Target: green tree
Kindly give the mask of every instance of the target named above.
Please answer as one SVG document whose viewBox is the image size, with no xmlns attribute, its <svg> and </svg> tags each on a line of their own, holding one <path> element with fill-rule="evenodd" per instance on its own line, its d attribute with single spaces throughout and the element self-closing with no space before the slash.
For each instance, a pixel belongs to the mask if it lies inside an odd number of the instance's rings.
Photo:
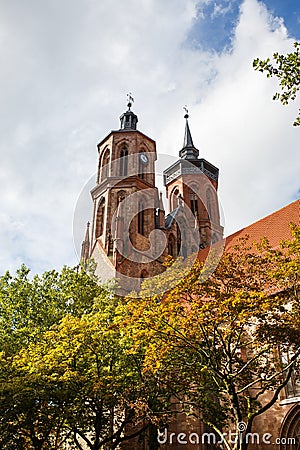
<svg viewBox="0 0 300 450">
<path fill-rule="evenodd" d="M 31 278 L 29 269 L 22 265 L 14 277 L 8 272 L 0 278 L 0 409 L 1 413 L 0 424 L 0 448 L 43 448 L 47 445 L 55 449 L 53 434 L 55 428 L 56 434 L 60 428 L 62 406 L 67 402 L 70 393 L 61 390 L 61 386 L 38 378 L 34 373 L 27 373 L 16 365 L 19 355 L 27 348 L 38 343 L 42 335 L 52 326 L 59 323 L 62 318 L 67 314 L 77 317 L 92 310 L 95 296 L 106 295 L 106 291 L 93 279 L 77 268 L 73 269 L 65 267 L 61 272 L 53 271 L 46 272 L 42 275 Z"/>
<path fill-rule="evenodd" d="M 300 42 L 294 42 L 295 51 L 285 55 L 277 53 L 277 52 L 273 54 L 273 63 L 268 57 L 265 61 L 258 58 L 253 61 L 253 67 L 260 72 L 266 72 L 267 77 L 276 77 L 280 80 L 279 85 L 282 92 L 276 92 L 273 97 L 273 100 L 280 100 L 283 105 L 287 105 L 291 101 L 296 99 L 300 86 Z M 300 126 L 300 109 L 299 114 L 293 124 L 295 126 Z"/>
<path fill-rule="evenodd" d="M 58 410 L 62 411 L 64 416 L 60 415 L 61 425 L 61 436 L 65 440 L 66 436 L 80 449 L 85 445 L 92 450 L 105 448 L 114 449 L 122 442 L 139 435 L 149 427 L 151 417 L 151 409 L 158 401 L 157 387 L 145 377 L 141 377 L 142 357 L 129 352 L 129 343 L 122 330 L 114 321 L 115 312 L 119 299 L 107 297 L 96 300 L 93 312 L 77 317 L 66 315 L 58 324 L 53 326 L 40 337 L 39 343 L 34 343 L 17 354 L 13 363 L 17 370 L 25 379 L 38 380 L 39 385 L 55 387 L 56 394 L 51 400 L 51 404 L 56 404 Z M 39 434 L 45 435 L 40 429 Z"/>
<path fill-rule="evenodd" d="M 146 432 L 150 435 L 153 412 L 162 409 L 163 392 L 151 378 L 142 373 L 143 351 L 131 353 L 132 343 L 118 319 L 121 299 L 117 298 L 112 289 L 99 285 L 97 280 L 76 269 L 64 268 L 61 273 L 54 271 L 30 279 L 28 270 L 24 265 L 13 278 L 8 272 L 0 280 L 0 337 L 1 341 L 0 362 L 0 447 L 5 450 L 18 449 L 50 450 L 67 448 L 114 449 L 123 441 L 137 437 Z"/>
<path fill-rule="evenodd" d="M 145 297 L 142 292 L 139 301 L 134 298 L 128 298 L 126 308 L 130 332 L 136 342 L 136 349 L 140 344 L 146 347 L 143 372 L 153 374 L 157 382 L 167 386 L 176 406 L 177 412 L 182 411 L 197 417 L 212 428 L 221 440 L 224 432 L 231 430 L 241 437 L 235 445 L 225 438 L 223 445 L 228 449 L 247 449 L 246 435 L 251 432 L 254 418 L 264 413 L 273 405 L 288 382 L 299 358 L 299 339 L 300 335 L 299 310 L 299 228 L 293 227 L 293 240 L 283 243 L 280 250 L 272 250 L 264 239 L 259 245 L 251 245 L 244 239 L 237 248 L 224 254 L 216 270 L 206 281 L 202 282 L 201 272 L 204 266 L 198 261 L 190 272 L 177 286 L 161 296 L 149 297 L 149 290 L 145 281 Z M 281 355 L 288 353 L 292 355 L 289 363 L 281 361 Z"/>
</svg>

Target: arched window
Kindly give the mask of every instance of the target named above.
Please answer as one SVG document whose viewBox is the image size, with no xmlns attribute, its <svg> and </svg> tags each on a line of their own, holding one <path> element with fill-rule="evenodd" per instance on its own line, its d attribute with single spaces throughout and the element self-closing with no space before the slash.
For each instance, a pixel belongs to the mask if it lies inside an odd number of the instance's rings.
<svg viewBox="0 0 300 450">
<path fill-rule="evenodd" d="M 122 176 L 127 176 L 128 172 L 128 151 L 127 147 L 123 147 L 120 151 L 120 166 L 119 175 Z"/>
<path fill-rule="evenodd" d="M 190 193 L 190 204 L 191 210 L 194 216 L 198 215 L 198 198 L 195 192 L 191 190 Z"/>
<path fill-rule="evenodd" d="M 139 210 L 138 217 L 138 233 L 142 234 L 143 236 L 145 233 L 145 216 L 144 205 L 142 201 L 140 201 L 138 207 L 138 212 Z"/>
<path fill-rule="evenodd" d="M 206 207 L 208 214 L 210 220 L 213 221 L 214 218 L 213 213 L 213 198 L 212 193 L 210 189 L 207 189 L 206 194 Z"/>
<path fill-rule="evenodd" d="M 102 158 L 101 180 L 103 180 L 109 176 L 109 170 L 110 156 L 110 152 L 108 148 Z"/>
<path fill-rule="evenodd" d="M 176 242 L 175 238 L 173 234 L 170 234 L 169 238 L 168 239 L 168 254 L 174 258 L 177 256 Z"/>
<path fill-rule="evenodd" d="M 103 197 L 99 202 L 97 213 L 96 226 L 96 230 L 95 235 L 96 233 L 96 238 L 100 237 L 103 233 L 104 229 L 105 208 L 105 200 Z"/>
<path fill-rule="evenodd" d="M 288 412 L 284 419 L 283 424 L 281 428 L 280 439 L 280 450 L 294 450 L 299 449 L 300 433 L 300 407 L 298 403 L 292 407 Z"/>
<path fill-rule="evenodd" d="M 170 198 L 170 207 L 171 211 L 174 211 L 177 207 L 179 203 L 178 198 L 179 193 L 179 189 L 176 187 L 171 191 Z"/>
</svg>

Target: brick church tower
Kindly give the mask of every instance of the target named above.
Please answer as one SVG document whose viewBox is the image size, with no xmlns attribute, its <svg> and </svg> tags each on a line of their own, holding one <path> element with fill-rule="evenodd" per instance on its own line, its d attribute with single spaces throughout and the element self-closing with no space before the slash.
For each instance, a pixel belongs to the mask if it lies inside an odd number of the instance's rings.
<svg viewBox="0 0 300 450">
<path fill-rule="evenodd" d="M 98 145 L 98 167 L 96 184 L 91 193 L 93 201 L 93 216 L 91 230 L 88 225 L 82 248 L 81 258 L 84 263 L 89 259 L 96 260 L 97 272 L 102 280 L 118 278 L 124 291 L 138 290 L 143 278 L 152 277 L 165 271 L 163 263 L 168 254 L 174 257 L 181 256 L 185 258 L 223 237 L 223 229 L 220 225 L 220 218 L 217 195 L 218 179 L 218 169 L 204 159 L 198 159 L 199 152 L 194 146 L 189 126 L 187 113 L 183 148 L 180 151 L 178 160 L 163 172 L 170 213 L 165 215 L 162 197 L 155 185 L 155 162 L 157 158 L 155 141 L 137 129 L 138 116 L 131 110 L 132 102 L 129 97 L 128 110 L 120 116 L 120 129 L 109 133 Z"/>
<path fill-rule="evenodd" d="M 182 201 L 192 213 L 189 227 L 195 226 L 199 231 L 200 242 L 197 243 L 200 249 L 204 248 L 213 243 L 217 242 L 223 238 L 223 228 L 220 224 L 220 214 L 217 194 L 219 169 L 204 159 L 199 157 L 199 151 L 194 146 L 188 122 L 189 117 L 187 111 L 185 117 L 186 121 L 183 147 L 179 152 L 180 159 L 164 171 L 164 182 L 169 205 L 169 209 L 172 216 Z"/>
</svg>

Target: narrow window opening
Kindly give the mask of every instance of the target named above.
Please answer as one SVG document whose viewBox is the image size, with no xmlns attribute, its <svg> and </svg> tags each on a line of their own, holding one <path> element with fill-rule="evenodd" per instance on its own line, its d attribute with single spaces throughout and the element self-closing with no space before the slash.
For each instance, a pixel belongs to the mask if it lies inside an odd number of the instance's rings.
<svg viewBox="0 0 300 450">
<path fill-rule="evenodd" d="M 198 200 L 197 196 L 195 192 L 191 191 L 190 196 L 190 202 L 191 210 L 194 216 L 198 215 Z"/>
<path fill-rule="evenodd" d="M 144 206 L 143 202 L 139 202 L 139 206 L 138 221 L 138 233 L 142 234 L 143 236 L 145 233 L 145 215 Z"/>
<path fill-rule="evenodd" d="M 128 150 L 125 146 L 125 148 L 122 148 L 120 152 L 120 166 L 119 175 L 122 176 L 126 176 L 128 172 Z"/>
</svg>

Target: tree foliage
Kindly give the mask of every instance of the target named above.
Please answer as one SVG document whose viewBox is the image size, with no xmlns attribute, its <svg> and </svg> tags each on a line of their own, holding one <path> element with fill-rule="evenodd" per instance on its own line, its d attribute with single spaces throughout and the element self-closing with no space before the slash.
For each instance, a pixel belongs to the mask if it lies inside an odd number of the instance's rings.
<svg viewBox="0 0 300 450">
<path fill-rule="evenodd" d="M 64 267 L 61 273 L 51 271 L 30 279 L 28 269 L 23 265 L 14 278 L 7 272 L 0 280 L 0 337 L 1 341 L 0 364 L 0 445 L 2 449 L 61 449 L 65 448 L 114 449 L 120 442 L 139 435 L 148 428 L 151 421 L 151 410 L 159 406 L 157 386 L 141 374 L 142 356 L 128 352 L 129 342 L 122 329 L 115 321 L 119 300 L 112 291 L 100 285 L 83 271 Z"/>
<path fill-rule="evenodd" d="M 299 359 L 299 317 L 300 229 L 294 225 L 292 240 L 283 242 L 281 248 L 271 249 L 266 240 L 254 245 L 243 239 L 235 249 L 225 253 L 214 272 L 198 260 L 189 271 L 183 270 L 180 262 L 168 261 L 167 281 L 161 276 L 155 281 L 164 288 L 175 278 L 178 282 L 166 292 L 158 286 L 153 290 L 153 280 L 145 281 L 140 295 L 131 295 L 124 299 L 117 298 L 109 286 L 101 286 L 98 281 L 81 270 L 65 268 L 60 272 L 52 271 L 30 278 L 29 270 L 23 265 L 14 277 L 7 272 L 0 279 L 0 447 L 4 450 L 104 449 L 114 449 L 127 440 L 144 436 L 153 437 L 151 427 L 164 427 L 182 412 L 203 421 L 221 437 L 226 430 L 238 431 L 241 421 L 247 426 L 243 434 L 251 432 L 253 420 L 272 406 L 296 369 Z M 238 442 L 234 448 L 226 438 L 223 445 L 228 449 L 245 449 L 247 444 Z M 155 436 L 150 445 L 151 450 L 157 448 L 158 444 Z"/>
<path fill-rule="evenodd" d="M 245 239 L 231 252 L 226 252 L 213 275 L 204 282 L 201 281 L 202 264 L 198 262 L 184 279 L 164 296 L 148 297 L 149 290 L 145 284 L 146 296 L 139 299 L 129 298 L 126 306 L 127 318 L 131 324 L 129 328 L 137 349 L 142 344 L 145 348 L 144 372 L 152 374 L 158 383 L 167 385 L 178 410 L 197 417 L 209 425 L 221 438 L 226 430 L 231 429 L 239 434 L 242 422 L 244 429 L 243 436 L 251 432 L 254 418 L 262 414 L 273 405 L 290 378 L 293 369 L 299 357 L 299 228 L 293 227 L 293 241 L 283 243 L 281 249 L 272 250 L 264 239 L 259 245 L 250 245 Z M 225 439 L 224 444 L 227 449 L 244 449 L 248 446 L 240 441 L 234 445 Z M 283 363 L 279 356 L 288 352 L 292 356 L 290 362 Z"/>
<path fill-rule="evenodd" d="M 285 55 L 277 53 L 277 52 L 273 54 L 273 63 L 268 57 L 265 61 L 258 58 L 253 61 L 253 67 L 260 72 L 266 72 L 268 78 L 275 76 L 279 79 L 279 85 L 282 92 L 276 92 L 273 97 L 273 100 L 280 100 L 283 105 L 287 105 L 291 101 L 296 99 L 300 86 L 300 43 L 295 41 L 294 46 L 295 50 L 292 52 Z M 299 114 L 292 125 L 296 126 L 300 126 L 300 109 Z"/>
</svg>

